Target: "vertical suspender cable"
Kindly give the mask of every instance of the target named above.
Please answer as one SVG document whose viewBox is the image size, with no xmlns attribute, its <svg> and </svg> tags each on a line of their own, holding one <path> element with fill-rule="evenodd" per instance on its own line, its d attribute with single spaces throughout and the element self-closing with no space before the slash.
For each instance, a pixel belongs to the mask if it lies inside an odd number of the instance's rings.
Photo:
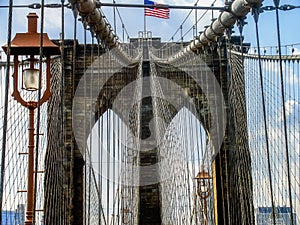
<svg viewBox="0 0 300 225">
<path fill-rule="evenodd" d="M 112 213 L 112 224 L 115 225 L 115 197 L 116 199 L 115 190 L 115 185 L 116 187 L 115 178 L 115 167 L 116 165 L 113 161 L 112 163 L 112 167 L 113 176 L 112 180 L 113 180 L 112 184 L 113 186 L 112 190 L 113 196 L 113 201 L 112 208 L 113 206 Z M 113 153 L 113 160 L 115 160 L 115 152 L 116 148 L 115 143 L 115 130 L 116 132 L 115 125 L 115 113 L 113 113 L 112 116 L 112 128 L 113 132 L 112 137 L 113 143 L 112 141 L 113 147 L 112 145 Z M 112 84 L 112 89 L 114 89 L 115 83 L 115 79 L 113 79 Z M 113 67 L 112 69 L 114 69 Z"/>
<path fill-rule="evenodd" d="M 125 39 L 125 28 L 123 22 L 122 25 L 122 41 L 124 45 Z"/>
<path fill-rule="evenodd" d="M 278 48 L 279 64 L 280 74 L 281 92 L 282 102 L 283 118 L 285 146 L 287 172 L 288 184 L 288 188 L 290 207 L 290 219 L 291 225 L 294 225 L 293 216 L 292 192 L 291 188 L 290 167 L 288 138 L 287 133 L 286 111 L 285 108 L 285 96 L 284 92 L 283 75 L 282 61 L 281 46 L 280 34 L 279 17 L 279 4 L 280 0 L 274 0 L 274 2 L 276 10 L 276 20 L 277 34 Z"/>
<path fill-rule="evenodd" d="M 2 212 L 3 192 L 4 192 L 3 188 L 4 184 L 5 169 L 5 165 L 6 145 L 7 128 L 8 108 L 8 94 L 9 86 L 10 66 L 10 52 L 11 44 L 12 18 L 12 14 L 13 0 L 9 0 L 9 12 L 8 25 L 7 46 L 8 44 L 7 53 L 6 69 L 5 86 L 5 91 L 4 108 L 2 136 L 3 137 L 2 142 L 1 166 L 1 178 L 0 183 L 1 181 L 0 188 L 0 224 L 2 224 Z"/>
<path fill-rule="evenodd" d="M 34 180 L 34 195 L 33 214 L 33 224 L 35 224 L 35 220 L 36 216 L 35 212 L 36 210 L 37 190 L 38 163 L 39 149 L 40 119 L 40 112 L 41 104 L 40 99 L 41 101 L 41 95 L 42 79 L 41 79 L 43 71 L 42 72 L 43 66 L 42 64 L 43 60 L 43 43 L 44 23 L 44 0 L 41 0 L 41 15 L 40 34 L 40 44 L 39 55 L 40 53 L 39 60 L 39 82 L 38 87 L 39 85 L 38 91 L 38 95 L 37 114 L 36 136 L 35 151 L 35 161 Z"/>
<path fill-rule="evenodd" d="M 107 212 L 106 210 L 107 218 L 107 223 L 110 224 L 109 216 L 110 198 L 109 192 L 110 188 L 109 185 L 110 187 L 109 181 L 110 183 L 110 170 L 109 165 L 110 147 L 110 128 L 111 130 L 110 123 L 110 111 L 108 108 L 106 115 L 106 140 L 107 146 L 106 144 L 107 149 L 106 160 L 107 177 L 106 182 L 106 189 L 107 197 L 106 195 L 107 205 Z M 111 54 L 109 54 L 108 57 L 108 63 L 105 65 L 107 68 L 105 76 L 106 76 L 106 81 L 109 76 L 109 69 L 111 65 Z M 106 102 L 108 107 L 109 105 L 109 101 L 110 99 L 108 98 L 109 94 L 109 86 L 107 86 L 106 89 Z M 108 51 L 107 47 L 106 48 Z"/>
<path fill-rule="evenodd" d="M 76 64 L 76 60 L 77 40 L 77 20 L 78 12 L 76 6 L 75 6 L 73 10 L 74 18 L 73 38 L 73 42 L 72 65 L 72 97 L 75 93 L 75 87 L 74 89 L 75 84 Z M 74 193 L 74 159 L 75 155 L 74 150 L 73 132 L 72 131 L 71 138 L 71 151 L 70 156 L 71 154 L 70 161 L 70 185 L 69 189 L 70 195 L 69 199 L 70 201 L 69 205 L 71 206 L 73 205 Z M 71 222 L 72 214 L 72 207 L 69 207 L 69 225 L 72 223 L 74 222 L 72 220 Z"/>
<path fill-rule="evenodd" d="M 87 181 L 86 183 L 87 177 L 87 172 L 88 160 L 90 159 L 87 153 L 88 149 L 87 142 L 87 136 L 85 132 L 84 136 L 83 141 L 84 161 L 85 159 L 84 172 L 84 205 L 83 203 L 84 211 L 84 224 L 86 225 L 87 223 L 87 210 L 86 206 L 87 202 Z M 86 39 L 87 33 L 85 28 L 86 24 L 86 21 L 83 21 L 84 31 L 84 43 L 83 62 L 83 71 L 86 71 L 86 55 L 87 49 L 86 45 L 87 41 Z M 84 113 L 87 113 L 87 106 L 86 108 L 87 103 L 86 100 L 87 102 L 86 96 L 87 98 L 87 83 L 85 78 L 84 80 Z M 84 120 L 84 124 L 83 125 L 84 129 L 83 129 L 86 133 L 86 120 Z"/>
<path fill-rule="evenodd" d="M 113 11 L 114 25 L 114 32 L 117 33 L 116 20 L 116 6 L 113 7 Z M 116 3 L 115 0 L 113 0 L 114 5 Z"/>
<path fill-rule="evenodd" d="M 192 139 L 196 140 L 196 143 L 193 142 L 193 147 L 191 147 L 191 157 L 192 171 L 192 175 L 193 177 L 195 173 L 196 175 L 195 160 L 195 151 L 198 150 L 197 145 L 198 147 L 198 143 L 199 137 L 198 139 L 197 133 L 198 123 L 194 128 L 193 125 L 192 126 L 194 120 L 191 115 L 190 117 L 192 129 L 191 132 L 191 139 L 194 140 Z M 193 196 L 195 188 L 196 188 L 195 183 L 196 182 L 192 182 L 192 187 L 190 191 L 190 183 L 188 179 L 189 191 L 189 208 L 190 224 L 194 223 L 193 222 L 193 213 L 192 215 L 194 200 Z M 196 66 L 196 60 L 193 60 L 191 64 L 192 67 Z M 189 87 L 191 87 L 191 78 L 189 78 Z M 190 172 L 188 166 L 188 172 Z M 193 96 L 193 97 L 197 98 L 194 96 Z"/>
<path fill-rule="evenodd" d="M 65 118 L 64 113 L 64 108 L 65 104 L 64 97 L 64 93 L 65 87 L 64 89 L 65 79 L 65 72 L 64 53 L 64 4 L 65 0 L 61 0 L 61 49 L 60 47 L 61 53 L 61 60 L 60 58 L 61 64 L 61 71 L 60 96 L 61 100 L 60 105 L 61 126 L 62 138 L 60 145 L 62 150 L 62 159 L 64 162 L 66 155 L 64 150 L 65 144 L 65 137 L 66 139 L 64 125 L 65 123 L 64 118 Z M 66 223 L 67 218 L 65 217 L 66 213 L 64 210 L 66 209 L 67 205 L 65 201 L 66 199 L 64 194 L 62 198 L 63 204 L 62 208 L 63 218 L 61 218 L 62 224 Z M 65 174 L 63 174 L 62 179 L 62 184 L 65 185 L 67 179 L 65 178 Z M 64 188 L 62 192 L 65 192 Z M 62 172 L 64 171 L 59 171 Z"/>
<path fill-rule="evenodd" d="M 105 103 L 101 100 L 99 95 L 99 101 L 100 101 L 99 105 L 98 116 L 99 120 L 98 121 L 98 133 L 100 138 L 99 145 L 99 160 L 98 165 L 99 169 L 98 182 L 99 187 L 98 189 L 99 217 L 99 224 L 104 224 L 104 225 L 108 224 L 109 221 L 105 220 L 105 212 L 104 212 L 102 199 L 104 199 L 102 195 L 103 191 L 102 184 L 103 186 L 103 179 L 102 175 L 103 167 L 103 161 L 104 155 L 103 157 L 104 145 L 103 141 L 104 137 L 103 134 L 104 130 L 103 126 L 104 122 L 103 116 L 104 112 L 104 107 Z M 101 75 L 106 73 L 100 72 L 104 70 L 100 66 L 105 64 L 104 61 L 104 57 L 100 57 L 100 51 L 101 43 L 100 39 L 97 39 L 97 44 L 98 50 L 97 54 L 98 58 L 98 68 L 97 66 L 98 72 L 97 74 L 98 78 L 98 85 L 101 85 Z"/>
<path fill-rule="evenodd" d="M 273 188 L 272 177 L 270 160 L 269 143 L 268 128 L 267 130 L 266 112 L 265 101 L 264 88 L 262 70 L 261 58 L 260 49 L 260 44 L 258 28 L 259 10 L 259 8 L 253 8 L 254 12 L 254 16 L 256 33 L 256 38 L 258 51 L 258 55 L 259 71 L 261 91 L 262 101 L 263 118 L 264 122 L 264 127 L 266 142 L 266 148 L 267 158 L 268 168 L 269 182 L 270 190 L 270 194 L 272 209 L 272 215 L 273 223 L 274 225 L 276 224 L 275 217 L 275 209 L 273 195 Z"/>
<path fill-rule="evenodd" d="M 228 51 L 227 58 L 227 62 L 229 61 L 229 63 L 227 63 L 227 77 L 226 76 L 227 84 L 227 90 L 230 90 L 230 77 L 232 68 L 230 64 L 232 61 L 232 56 L 231 52 L 232 46 L 231 40 L 232 28 L 228 28 L 226 29 L 227 39 L 227 48 L 229 49 Z M 230 212 L 231 206 L 228 201 L 229 201 L 230 197 L 230 193 L 229 190 L 226 190 L 226 194 L 227 202 L 222 203 L 222 206 L 225 207 L 227 206 L 228 217 L 224 216 L 224 220 L 227 220 L 227 224 L 231 224 L 231 216 L 229 212 Z M 225 172 L 227 176 L 225 177 L 227 185 L 228 183 L 229 185 L 229 181 L 230 177 L 228 175 L 230 170 L 228 160 L 229 157 L 227 157 L 229 153 L 228 154 L 229 150 L 226 154 L 225 152 L 225 168 L 226 172 Z M 228 106 L 227 120 L 232 118 L 228 116 L 232 114 L 232 108 Z M 227 94 L 227 105 L 229 106 L 230 101 L 229 94 Z M 230 128 L 228 132 L 230 136 Z"/>
<path fill-rule="evenodd" d="M 61 8 L 61 24 L 62 22 L 61 29 L 61 65 L 61 101 L 61 117 L 62 125 L 61 123 L 62 129 L 63 135 L 64 133 L 64 89 L 65 71 L 64 54 L 64 4 L 65 0 L 61 0 L 62 5 Z"/>
<path fill-rule="evenodd" d="M 219 84 L 222 91 L 223 86 L 222 83 L 223 79 L 222 75 L 223 76 L 222 58 L 222 48 L 221 50 L 222 41 L 223 40 L 219 39 L 217 45 L 218 58 L 219 68 Z M 226 198 L 225 197 L 223 183 L 224 185 L 223 176 L 221 176 L 221 184 L 222 188 L 221 189 L 222 199 Z M 226 215 L 225 205 L 223 203 L 222 205 L 223 215 Z M 222 126 L 221 129 L 219 127 L 218 130 L 219 133 L 219 130 L 223 130 L 223 121 L 221 121 L 220 126 Z M 221 166 L 222 164 L 222 159 L 223 158 L 219 157 L 219 162 Z M 225 152 L 225 154 L 224 152 L 225 158 L 227 153 Z M 225 167 L 224 170 L 226 170 Z M 227 174 L 226 171 L 225 174 Z M 214 218 L 215 220 L 217 219 L 215 218 Z M 217 116 L 217 113 L 216 114 Z M 219 134 L 218 135 L 219 137 Z"/>
<path fill-rule="evenodd" d="M 101 195 L 104 194 L 103 187 L 105 185 L 105 181 L 103 175 L 102 175 L 104 170 L 105 171 L 103 163 L 105 155 L 104 154 L 104 146 L 103 142 L 105 129 L 104 131 L 104 117 L 105 113 L 104 109 L 105 110 L 104 106 L 106 106 L 106 98 L 103 103 L 103 105 L 101 111 L 102 116 L 101 117 L 101 133 L 100 138 L 102 142 L 100 148 L 101 154 L 100 169 L 100 173 L 102 176 L 100 182 L 100 186 L 101 198 L 103 197 L 104 200 L 104 196 Z M 103 72 L 103 76 L 106 76 L 106 73 L 104 65 L 105 65 L 105 57 L 101 57 L 101 64 Z M 105 220 L 105 212 L 103 212 L 103 220 L 108 222 L 109 222 L 107 219 Z M 99 71 L 101 69 L 100 65 L 99 67 Z M 102 76 L 101 72 L 99 76 Z M 105 91 L 106 94 L 106 88 L 104 91 Z M 99 80 L 101 80 L 100 78 Z M 106 50 L 105 51 L 106 53 Z M 106 146 L 105 147 L 106 149 Z"/>
<path fill-rule="evenodd" d="M 197 36 L 198 32 L 198 11 L 199 10 L 195 9 L 195 33 Z M 197 1 L 195 4 L 196 7 L 199 1 L 200 0 L 198 0 Z"/>
<path fill-rule="evenodd" d="M 93 88 L 92 87 L 93 83 L 93 79 L 91 79 L 90 80 L 89 88 L 90 92 L 89 94 L 90 106 L 90 117 L 89 121 L 90 121 L 89 125 L 90 125 L 89 129 L 90 135 L 90 143 L 89 150 L 90 148 L 89 155 L 89 159 L 90 163 L 89 168 L 89 181 L 88 200 L 88 224 L 90 224 L 91 212 L 90 214 L 91 200 L 91 182 L 93 170 L 92 166 L 93 142 L 92 122 L 93 111 L 92 104 L 93 106 L 92 93 Z M 91 69 L 90 67 L 91 73 L 91 78 L 93 77 L 93 64 L 94 56 L 93 58 L 94 50 L 94 34 L 92 28 L 90 28 L 91 30 L 91 36 L 92 40 L 91 47 L 91 60 L 90 58 L 91 65 Z"/>
<path fill-rule="evenodd" d="M 100 204 L 102 204 L 101 201 L 102 198 L 101 193 L 102 193 L 101 190 L 101 173 L 100 169 L 101 159 L 101 151 L 102 139 L 100 138 L 100 139 L 97 146 L 98 146 L 98 171 L 99 169 L 98 176 L 98 184 L 99 196 L 101 196 L 101 197 L 98 197 L 98 205 L 99 203 L 98 213 L 99 217 L 98 218 L 98 223 L 101 224 L 101 208 Z M 98 86 L 100 86 L 100 45 L 99 39 L 97 39 L 97 74 Z M 101 125 L 104 126 L 102 125 L 104 124 L 100 124 L 101 108 L 100 97 L 98 97 L 97 119 L 97 121 L 98 139 L 100 136 L 101 129 Z"/>
<path fill-rule="evenodd" d="M 119 163 L 120 157 L 120 153 L 119 155 L 120 151 L 120 121 L 118 116 L 117 118 L 117 160 L 115 159 L 116 162 L 118 162 L 117 165 L 117 173 L 118 177 L 117 184 L 117 194 L 118 198 L 117 207 L 117 219 L 116 224 L 119 225 L 119 216 L 120 200 L 120 194 L 119 196 L 120 192 L 119 193 L 120 185 L 120 175 L 119 177 L 120 173 L 119 169 L 120 163 L 119 165 L 120 161 Z"/>
<path fill-rule="evenodd" d="M 183 25 L 181 25 L 180 28 L 180 35 L 181 45 L 183 49 Z"/>
<path fill-rule="evenodd" d="M 189 156 L 188 151 L 187 151 L 186 162 L 186 175 L 185 180 L 187 187 L 184 188 L 187 189 L 188 195 L 188 204 L 187 206 L 185 202 L 184 205 L 184 209 L 188 208 L 190 212 L 191 210 L 192 212 L 192 207 L 191 200 L 190 195 L 191 197 L 191 189 L 194 190 L 191 188 L 191 184 L 189 181 L 190 170 L 189 167 L 189 160 L 191 160 L 192 168 L 194 167 L 193 153 L 194 149 L 193 147 L 192 147 L 194 143 L 192 145 L 192 140 L 194 128 L 192 124 L 193 124 L 193 119 L 190 112 L 188 114 L 187 112 L 189 125 L 192 128 L 190 129 L 192 130 L 188 131 L 189 137 L 189 146 L 190 148 L 186 150 L 189 150 L 190 150 L 190 154 Z M 188 221 L 190 221 L 185 218 L 184 218 L 186 222 Z M 190 86 L 190 78 L 189 81 L 189 88 Z M 186 194 L 185 192 L 184 194 Z"/>
<path fill-rule="evenodd" d="M 98 133 L 100 138 L 99 147 L 99 156 L 98 160 L 99 174 L 98 178 L 99 192 L 99 204 L 102 204 L 102 186 L 103 182 L 102 173 L 103 162 L 102 164 L 103 158 L 103 132 L 104 132 L 103 128 L 104 124 L 103 115 L 104 113 L 103 108 L 105 103 L 102 103 L 103 100 L 99 97 L 99 101 L 101 100 L 101 102 L 99 103 L 99 107 L 100 107 L 98 111 L 99 115 L 98 118 Z M 97 52 L 98 58 L 98 83 L 99 87 L 101 85 L 100 80 L 101 82 L 101 65 L 104 65 L 103 60 L 104 57 L 100 57 L 100 41 L 98 38 L 98 44 L 97 42 L 98 50 L 98 54 Z M 106 225 L 104 213 L 101 205 L 99 208 L 99 215 L 100 215 L 99 219 L 99 223 L 100 225 L 102 220 L 101 215 L 103 215 L 103 220 Z M 100 212 L 101 209 L 101 214 Z M 101 119 L 100 117 L 101 115 Z"/>
<path fill-rule="evenodd" d="M 244 63 L 245 57 L 244 59 L 244 54 L 243 37 L 243 27 L 244 27 L 246 23 L 245 22 L 245 18 L 240 18 L 238 21 L 238 25 L 240 33 L 240 38 L 241 62 L 241 69 L 243 70 L 238 70 L 239 72 L 242 71 L 241 77 L 245 77 L 243 76 L 245 68 Z M 250 206 L 246 204 L 242 206 L 246 208 L 242 210 L 252 211 Z M 246 154 L 242 154 L 243 159 L 241 160 L 244 160 L 244 163 L 247 163 L 248 159 L 246 162 L 245 155 Z M 242 215 L 242 218 L 244 218 L 244 220 L 248 220 L 247 215 L 244 215 L 244 212 Z M 241 140 L 236 140 L 235 143 L 236 144 L 240 145 Z M 236 119 L 238 115 L 234 115 L 234 116 Z M 247 195 L 244 197 L 248 197 L 251 195 Z M 243 171 L 242 173 L 244 174 L 245 172 Z M 238 82 L 240 81 L 236 81 L 234 82 Z M 243 181 L 241 182 L 245 182 L 247 181 Z M 243 189 L 245 188 L 243 187 L 242 187 Z M 251 201 L 250 199 L 249 203 Z M 242 78 L 237 78 L 240 79 Z M 246 130 L 245 132 L 247 132 Z M 244 78 L 243 79 L 244 81 Z"/>
</svg>

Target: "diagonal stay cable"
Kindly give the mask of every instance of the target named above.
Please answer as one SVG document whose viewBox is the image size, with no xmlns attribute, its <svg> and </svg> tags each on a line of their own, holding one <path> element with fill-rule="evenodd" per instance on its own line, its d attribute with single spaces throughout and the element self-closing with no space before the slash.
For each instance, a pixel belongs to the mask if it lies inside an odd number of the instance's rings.
<svg viewBox="0 0 300 225">
<path fill-rule="evenodd" d="M 186 31 L 187 32 L 183 34 L 183 38 L 184 37 L 192 30 L 194 26 L 198 24 L 208 12 L 210 10 L 208 9 L 204 12 L 203 13 L 200 17 L 201 18 L 197 19 L 196 23 L 192 25 L 190 29 Z M 215 4 L 216 0 L 214 0 L 212 4 L 211 2 L 211 6 L 213 6 Z M 199 0 L 195 3 L 197 4 Z"/>
<path fill-rule="evenodd" d="M 182 25 L 186 22 L 193 10 L 193 8 L 186 17 L 178 28 L 167 42 L 167 43 L 174 40 L 174 36 L 181 30 Z M 186 36 L 188 32 L 190 32 L 193 28 L 193 26 L 194 26 L 200 22 L 207 13 L 209 10 L 210 9 L 206 9 L 205 12 L 203 12 L 199 19 L 197 19 L 196 23 L 182 36 L 182 38 Z M 165 45 L 160 48 L 162 49 L 168 44 L 165 44 Z M 213 5 L 216 1 L 217 0 L 213 0 L 215 1 L 210 5 Z M 200 0 L 196 0 L 198 1 L 194 4 L 196 5 L 199 1 Z"/>
<path fill-rule="evenodd" d="M 128 31 L 124 25 L 124 23 L 122 17 L 118 8 L 116 8 L 117 13 L 120 20 L 122 24 L 122 30 L 123 28 L 125 32 L 127 36 L 128 38 L 129 36 L 129 35 Z"/>
<path fill-rule="evenodd" d="M 3 191 L 4 182 L 5 170 L 5 164 L 6 146 L 7 128 L 8 108 L 8 94 L 9 86 L 10 66 L 10 55 L 11 43 L 12 23 L 12 14 L 13 0 L 10 0 L 9 5 L 9 13 L 8 30 L 7 41 L 8 45 L 7 52 L 7 62 L 5 82 L 5 94 L 4 113 L 2 135 L 2 144 L 1 165 L 1 174 L 0 183 L 1 181 L 0 188 L 0 224 L 2 224 L 2 211 Z"/>
<path fill-rule="evenodd" d="M 283 115 L 284 135 L 285 147 L 286 159 L 287 173 L 288 185 L 288 189 L 290 208 L 290 225 L 294 225 L 293 214 L 293 208 L 292 195 L 291 184 L 290 165 L 289 152 L 289 148 L 287 130 L 287 123 L 286 114 L 285 99 L 283 79 L 283 71 L 282 60 L 281 55 L 282 57 L 281 50 L 280 30 L 279 21 L 279 4 L 280 0 L 274 0 L 274 3 L 276 8 L 275 13 L 276 11 L 276 23 L 277 33 L 278 49 L 279 63 L 280 81 L 281 89 L 282 107 Z"/>
</svg>

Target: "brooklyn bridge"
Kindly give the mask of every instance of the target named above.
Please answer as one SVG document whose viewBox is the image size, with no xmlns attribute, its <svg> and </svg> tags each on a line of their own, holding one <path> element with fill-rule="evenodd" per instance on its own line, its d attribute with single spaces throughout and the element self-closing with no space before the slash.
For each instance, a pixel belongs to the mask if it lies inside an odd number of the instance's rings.
<svg viewBox="0 0 300 225">
<path fill-rule="evenodd" d="M 45 1 L 35 2 L 31 0 L 21 1 L 5 0 L 0 3 L 1 26 L 0 77 L 0 138 L 1 142 L 0 181 L 0 225 L 193 225 L 300 225 L 300 34 L 297 28 L 300 7 L 298 1 L 262 0 L 210 0 L 190 2 L 184 1 L 173 2 L 165 1 L 158 3 L 147 0 L 138 3 L 119 1 L 105 2 L 94 0 Z M 143 13 L 135 18 L 132 10 Z M 175 32 L 168 41 L 169 29 Z M 133 18 L 127 24 L 125 14 Z"/>
</svg>

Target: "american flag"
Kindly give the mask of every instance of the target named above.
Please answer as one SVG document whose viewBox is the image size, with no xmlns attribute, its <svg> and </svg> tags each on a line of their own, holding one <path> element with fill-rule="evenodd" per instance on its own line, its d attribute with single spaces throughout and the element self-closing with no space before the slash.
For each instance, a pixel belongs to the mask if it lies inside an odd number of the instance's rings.
<svg viewBox="0 0 300 225">
<path fill-rule="evenodd" d="M 151 16 L 165 19 L 169 19 L 169 8 L 156 8 L 156 7 L 158 4 L 154 2 L 149 0 L 144 0 L 144 4 L 154 6 L 152 7 L 146 7 L 145 10 L 145 16 Z M 162 4 L 160 4 L 158 5 L 162 6 Z"/>
</svg>

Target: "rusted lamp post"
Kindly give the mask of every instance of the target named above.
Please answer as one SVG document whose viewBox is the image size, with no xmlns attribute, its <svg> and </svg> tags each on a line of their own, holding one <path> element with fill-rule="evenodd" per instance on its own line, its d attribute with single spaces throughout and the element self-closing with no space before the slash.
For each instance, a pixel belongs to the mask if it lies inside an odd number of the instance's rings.
<svg viewBox="0 0 300 225">
<path fill-rule="evenodd" d="M 210 180 L 213 178 L 209 175 L 208 171 L 205 171 L 204 166 L 202 166 L 200 171 L 195 178 L 197 181 L 197 193 L 200 198 L 203 202 L 204 221 L 204 225 L 207 225 L 207 203 L 206 199 L 210 196 Z"/>
<path fill-rule="evenodd" d="M 33 56 L 40 55 L 40 40 L 41 38 L 40 33 L 37 33 L 37 22 L 38 16 L 34 13 L 30 13 L 27 15 L 28 21 L 28 29 L 27 33 L 17 33 L 13 40 L 11 42 L 10 54 L 14 56 L 13 90 L 12 97 L 23 106 L 29 109 L 29 121 L 28 152 L 28 173 L 27 196 L 27 204 L 25 225 L 32 225 L 33 221 L 34 207 L 34 111 L 38 106 L 38 102 L 33 100 L 28 100 L 23 97 L 20 92 L 20 89 L 24 89 L 27 91 L 34 91 L 38 90 L 40 86 L 39 82 L 42 82 L 42 77 L 43 73 L 39 69 L 39 61 Z M 60 48 L 51 41 L 45 32 L 43 35 L 43 57 L 45 58 L 46 70 L 45 76 L 46 84 L 45 90 L 40 100 L 40 106 L 47 101 L 51 95 L 50 90 L 50 55 L 60 55 Z M 30 56 L 29 58 L 23 61 L 19 62 L 19 56 Z M 2 46 L 2 47 L 7 54 L 8 45 Z M 20 63 L 22 66 L 22 71 L 20 71 L 21 77 L 19 77 L 19 71 Z"/>
</svg>

